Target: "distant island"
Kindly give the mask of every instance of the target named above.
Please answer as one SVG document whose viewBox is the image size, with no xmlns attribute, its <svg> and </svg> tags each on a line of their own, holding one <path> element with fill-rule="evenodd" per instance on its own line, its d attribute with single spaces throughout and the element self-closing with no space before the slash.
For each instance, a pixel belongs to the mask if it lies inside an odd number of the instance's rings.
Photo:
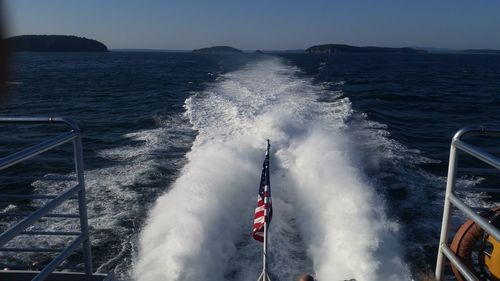
<svg viewBox="0 0 500 281">
<path fill-rule="evenodd" d="M 16 36 L 5 39 L 5 41 L 10 51 L 17 52 L 107 52 L 108 48 L 102 43 L 96 40 L 76 36 L 56 35 L 24 35 L 20 36 Z"/>
<path fill-rule="evenodd" d="M 307 52 L 303 49 L 286 49 L 284 50 L 270 50 L 265 52 L 276 54 L 303 54 Z"/>
<path fill-rule="evenodd" d="M 465 50 L 458 51 L 461 53 L 474 54 L 500 54 L 500 50 L 490 49 L 467 49 Z"/>
<path fill-rule="evenodd" d="M 419 50 L 407 47 L 405 48 L 398 48 L 376 47 L 371 46 L 367 47 L 359 47 L 341 44 L 327 44 L 323 45 L 319 45 L 313 46 L 305 50 L 309 54 L 327 54 L 350 53 L 428 53 L 423 50 Z"/>
<path fill-rule="evenodd" d="M 194 53 L 213 54 L 234 54 L 243 53 L 243 51 L 232 47 L 226 46 L 213 46 L 215 47 L 211 47 L 198 49 L 193 50 Z"/>
</svg>

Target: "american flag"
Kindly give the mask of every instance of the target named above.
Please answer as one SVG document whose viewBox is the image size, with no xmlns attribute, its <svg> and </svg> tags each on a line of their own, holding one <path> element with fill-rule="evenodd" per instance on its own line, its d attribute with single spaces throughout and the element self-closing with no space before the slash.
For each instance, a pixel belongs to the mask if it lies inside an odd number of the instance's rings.
<svg viewBox="0 0 500 281">
<path fill-rule="evenodd" d="M 259 188 L 257 204 L 257 208 L 255 209 L 253 229 L 252 234 L 253 238 L 263 243 L 264 237 L 264 225 L 266 222 L 269 224 L 271 220 L 272 216 L 272 207 L 271 192 L 269 170 L 269 150 L 270 146 L 268 141 L 267 149 L 265 159 L 263 165 L 260 184 Z"/>
</svg>

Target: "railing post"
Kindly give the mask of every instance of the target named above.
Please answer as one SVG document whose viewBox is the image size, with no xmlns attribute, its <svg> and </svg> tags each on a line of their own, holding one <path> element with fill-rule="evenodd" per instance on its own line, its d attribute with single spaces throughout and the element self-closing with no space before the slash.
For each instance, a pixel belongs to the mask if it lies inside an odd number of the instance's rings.
<svg viewBox="0 0 500 281">
<path fill-rule="evenodd" d="M 88 220 L 86 202 L 86 190 L 84 178 L 83 161 L 83 152 L 82 145 L 81 137 L 80 133 L 74 141 L 74 150 L 75 168 L 77 176 L 78 184 L 82 187 L 78 193 L 78 202 L 80 218 L 81 232 L 84 238 L 82 244 L 83 256 L 85 267 L 85 273 L 88 275 L 92 275 L 93 271 L 92 266 L 91 243 L 90 245 L 88 226 Z"/>
<path fill-rule="evenodd" d="M 442 225 L 441 230 L 440 239 L 438 247 L 438 252 L 435 275 L 436 280 L 439 281 L 444 280 L 444 274 L 445 256 L 442 250 L 442 245 L 446 245 L 448 241 L 448 238 L 452 208 L 448 196 L 452 194 L 455 186 L 456 175 L 457 155 L 457 150 L 455 146 L 454 139 L 451 144 L 449 161 L 448 168 L 447 181 L 443 213 Z"/>
</svg>

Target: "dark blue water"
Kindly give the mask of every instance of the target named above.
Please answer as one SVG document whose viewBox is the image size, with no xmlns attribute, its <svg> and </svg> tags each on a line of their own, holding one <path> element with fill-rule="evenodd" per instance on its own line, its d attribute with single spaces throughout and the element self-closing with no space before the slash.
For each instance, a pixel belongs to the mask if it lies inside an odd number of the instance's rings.
<svg viewBox="0 0 500 281">
<path fill-rule="evenodd" d="M 187 161 L 185 157 L 198 133 L 185 115 L 185 100 L 192 96 L 209 90 L 220 82 L 221 75 L 244 69 L 255 62 L 269 60 L 268 56 L 251 55 L 222 57 L 180 53 L 124 53 L 113 52 L 100 54 L 25 53 L 12 56 L 14 72 L 9 85 L 10 98 L 1 108 L 1 115 L 69 116 L 77 120 L 83 131 L 84 152 L 87 184 L 92 190 L 89 196 L 89 211 L 95 266 L 102 272 L 114 271 L 126 279 L 137 254 L 137 239 L 152 206 L 160 195 L 167 191 Z M 500 56 L 478 55 L 351 55 L 317 56 L 290 54 L 279 57 L 286 67 L 297 68 L 296 76 L 318 86 L 315 99 L 323 103 L 335 103 L 347 97 L 353 110 L 347 115 L 345 132 L 356 151 L 356 161 L 365 178 L 385 202 L 387 216 L 401 227 L 399 238 L 404 249 L 404 261 L 415 271 L 433 271 L 436 251 L 450 139 L 455 131 L 466 125 L 500 126 Z M 6 139 L 1 151 L 5 155 L 9 150 L 34 142 L 29 137 L 12 140 Z M 14 185 L 14 189 L 29 193 L 47 187 L 25 182 Z M 70 172 L 54 159 L 48 158 L 56 173 Z M 0 189 L 12 191 L 12 185 L 3 184 Z M 17 263 L 23 263 L 22 258 L 10 257 Z"/>
</svg>

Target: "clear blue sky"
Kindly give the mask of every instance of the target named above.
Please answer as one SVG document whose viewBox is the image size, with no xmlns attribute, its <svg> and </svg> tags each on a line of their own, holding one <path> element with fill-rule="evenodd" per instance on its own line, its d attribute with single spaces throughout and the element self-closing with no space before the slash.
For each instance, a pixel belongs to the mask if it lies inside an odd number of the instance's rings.
<svg viewBox="0 0 500 281">
<path fill-rule="evenodd" d="M 496 0 L 308 0 L 226 0 L 180 0 L 176 1 L 162 0 L 5 0 L 4 4 L 8 21 L 10 35 L 33 34 L 70 34 L 97 39 L 112 48 L 190 49 L 214 45 L 229 45 L 244 49 L 286 49 L 303 48 L 320 43 L 343 43 L 356 45 L 401 46 L 426 46 L 456 48 L 500 48 L 500 1 Z"/>
</svg>

